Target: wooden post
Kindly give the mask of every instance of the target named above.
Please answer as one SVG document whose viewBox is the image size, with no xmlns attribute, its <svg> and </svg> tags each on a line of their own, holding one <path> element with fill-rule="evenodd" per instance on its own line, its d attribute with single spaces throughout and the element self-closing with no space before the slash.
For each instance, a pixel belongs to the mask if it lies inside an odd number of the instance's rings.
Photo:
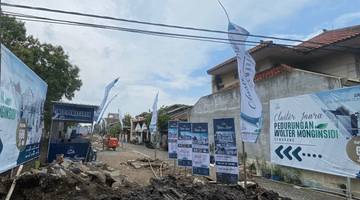
<svg viewBox="0 0 360 200">
<path fill-rule="evenodd" d="M 244 190 L 246 195 L 247 195 L 247 181 L 246 168 L 246 164 L 245 149 L 245 144 L 243 140 L 242 142 L 242 147 L 243 155 L 243 159 L 244 175 L 244 186 L 245 186 Z"/>
<path fill-rule="evenodd" d="M 176 166 L 176 160 L 174 158 L 174 174 L 175 176 Z"/>
</svg>

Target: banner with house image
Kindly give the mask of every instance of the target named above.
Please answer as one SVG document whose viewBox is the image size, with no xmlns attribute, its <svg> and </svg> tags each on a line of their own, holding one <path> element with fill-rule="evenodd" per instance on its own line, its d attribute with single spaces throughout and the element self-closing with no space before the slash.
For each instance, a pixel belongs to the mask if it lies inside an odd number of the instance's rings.
<svg viewBox="0 0 360 200">
<path fill-rule="evenodd" d="M 192 173 L 198 175 L 206 176 L 210 176 L 210 157 L 209 153 L 210 151 L 209 144 L 208 123 L 192 123 L 192 157 L 193 167 L 192 165 L 193 170 Z"/>
<path fill-rule="evenodd" d="M 168 149 L 169 159 L 177 159 L 178 143 L 177 145 L 178 137 L 178 121 L 168 121 Z"/>
<path fill-rule="evenodd" d="M 223 118 L 221 119 L 213 119 L 214 132 L 215 154 L 216 173 L 216 177 L 217 181 L 230 184 L 237 184 L 239 171 L 238 166 L 238 160 L 236 140 L 236 136 L 234 118 Z"/>
<path fill-rule="evenodd" d="M 270 118 L 271 162 L 277 164 L 347 177 L 354 178 L 360 178 L 360 135 L 359 131 L 360 125 L 360 86 L 334 90 L 287 98 L 274 100 L 270 101 Z"/>
<path fill-rule="evenodd" d="M 192 165 L 192 142 L 191 123 L 189 122 L 179 122 L 178 125 L 178 152 L 177 150 L 178 158 L 178 166 L 185 166 L 191 167 Z"/>
<path fill-rule="evenodd" d="M 40 142 L 42 131 L 42 122 L 44 118 L 43 114 L 44 104 L 46 98 L 47 88 L 47 84 L 43 81 L 29 68 L 5 47 L 2 44 L 1 72 L 0 113 L 0 173 L 10 169 L 18 165 L 35 158 L 40 155 Z"/>
</svg>

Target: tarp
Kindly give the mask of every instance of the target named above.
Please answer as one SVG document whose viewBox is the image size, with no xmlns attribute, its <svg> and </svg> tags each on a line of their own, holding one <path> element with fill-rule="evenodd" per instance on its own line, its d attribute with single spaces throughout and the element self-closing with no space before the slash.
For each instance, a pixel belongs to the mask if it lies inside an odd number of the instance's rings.
<svg viewBox="0 0 360 200">
<path fill-rule="evenodd" d="M 40 142 L 42 131 L 42 127 L 44 104 L 46 98 L 47 84 L 39 78 L 36 74 L 5 47 L 2 44 L 1 73 L 1 90 L 0 107 L 1 111 L 0 118 L 0 173 L 1 173 L 18 165 L 35 158 L 40 155 Z"/>
<path fill-rule="evenodd" d="M 304 169 L 353 178 L 359 177 L 360 165 L 360 138 L 359 134 L 360 120 L 360 86 L 347 88 L 316 93 L 294 97 L 274 100 L 270 100 L 270 132 L 271 162 L 275 164 Z"/>
</svg>

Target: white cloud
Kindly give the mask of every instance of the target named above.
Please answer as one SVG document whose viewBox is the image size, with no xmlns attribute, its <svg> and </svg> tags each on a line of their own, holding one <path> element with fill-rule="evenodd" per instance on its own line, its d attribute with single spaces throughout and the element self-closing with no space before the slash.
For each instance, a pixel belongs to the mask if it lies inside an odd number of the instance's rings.
<svg viewBox="0 0 360 200">
<path fill-rule="evenodd" d="M 159 91 L 159 105 L 170 105 L 174 103 L 194 104 L 201 96 L 190 96 L 189 93 L 208 86 L 210 93 L 209 79 L 211 78 L 192 74 L 196 70 L 205 70 L 219 63 L 211 63 L 211 53 L 229 48 L 229 45 L 159 37 L 108 30 L 31 22 L 26 22 L 27 33 L 33 35 L 41 41 L 62 46 L 69 55 L 72 63 L 80 67 L 80 76 L 83 81 L 83 85 L 80 91 L 75 94 L 74 102 L 99 105 L 103 97 L 105 86 L 117 77 L 121 76 L 119 81 L 112 90 L 109 98 L 121 91 L 120 96 L 108 107 L 108 112 L 116 112 L 119 107 L 123 113 L 128 112 L 134 116 L 151 108 L 155 95 Z M 4 2 L 10 3 L 52 8 L 56 9 L 144 21 L 219 30 L 226 30 L 227 26 L 226 16 L 217 1 L 199 0 L 195 1 L 191 0 L 164 0 L 142 1 L 108 0 L 98 1 L 92 0 L 82 1 L 68 0 L 64 1 L 46 0 L 27 1 L 23 0 L 8 0 Z M 262 1 L 253 1 L 223 0 L 232 21 L 245 27 L 250 31 L 259 27 L 263 24 L 288 17 L 305 7 L 313 1 L 308 0 L 290 1 L 286 0 Z M 150 30 L 221 37 L 228 37 L 223 34 L 213 34 L 184 30 L 172 29 L 99 19 L 74 16 L 14 8 L 4 6 L 3 10 L 11 11 L 62 19 Z"/>
<path fill-rule="evenodd" d="M 353 20 L 358 19 L 360 18 L 360 12 L 354 12 L 356 13 L 351 13 L 345 14 L 340 16 L 334 20 L 334 23 L 336 27 L 340 28 L 344 26 L 349 22 Z"/>
</svg>

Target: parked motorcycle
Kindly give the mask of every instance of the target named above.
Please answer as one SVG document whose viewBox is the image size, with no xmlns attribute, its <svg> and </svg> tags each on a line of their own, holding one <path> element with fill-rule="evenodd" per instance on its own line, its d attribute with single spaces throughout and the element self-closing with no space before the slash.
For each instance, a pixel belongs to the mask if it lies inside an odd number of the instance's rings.
<svg viewBox="0 0 360 200">
<path fill-rule="evenodd" d="M 146 139 L 145 142 L 144 142 L 146 147 L 151 149 L 155 149 L 154 148 L 153 142 L 152 144 L 151 141 L 148 139 Z"/>
<path fill-rule="evenodd" d="M 139 139 L 137 137 L 131 141 L 132 144 L 139 145 L 140 143 L 139 144 Z"/>
</svg>

